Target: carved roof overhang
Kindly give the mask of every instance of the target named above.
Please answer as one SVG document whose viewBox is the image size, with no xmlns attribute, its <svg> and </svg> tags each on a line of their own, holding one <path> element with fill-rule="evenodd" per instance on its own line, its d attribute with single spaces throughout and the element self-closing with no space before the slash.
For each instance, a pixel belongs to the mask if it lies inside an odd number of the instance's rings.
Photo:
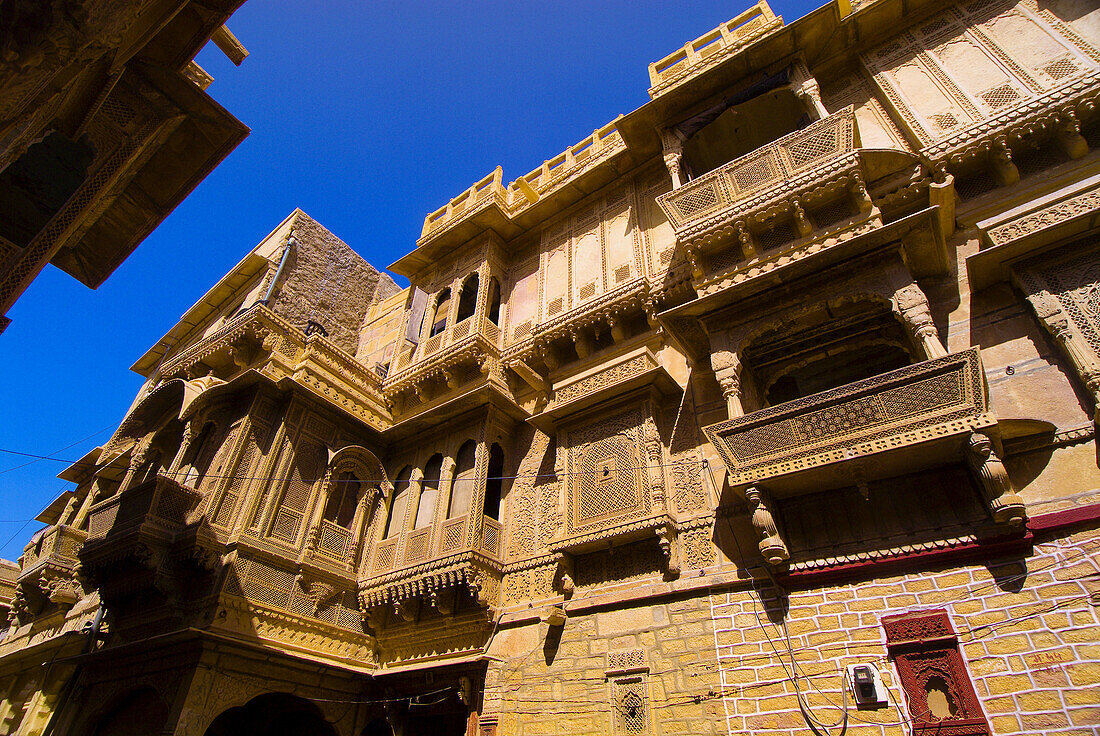
<svg viewBox="0 0 1100 736">
<path fill-rule="evenodd" d="M 112 98 L 119 98 L 123 106 L 152 103 L 163 108 L 159 127 L 97 194 L 101 203 L 92 209 L 92 216 L 80 218 L 79 227 L 70 229 L 56 242 L 59 249 L 51 259 L 52 263 L 92 288 L 98 287 L 137 246 L 249 133 L 249 129 L 186 78 L 182 73 L 131 62 L 122 77 L 132 80 L 140 92 L 127 91 L 124 84 L 118 84 L 98 110 L 112 110 Z M 80 200 L 75 195 L 69 203 Z"/>
<path fill-rule="evenodd" d="M 231 320 L 219 330 L 166 361 L 161 368 L 162 375 L 201 375 L 211 370 L 233 375 L 243 372 L 254 371 L 276 384 L 298 386 L 375 430 L 380 432 L 387 428 L 391 420 L 377 375 L 318 333 L 308 336 L 262 304 L 258 303 Z"/>
<path fill-rule="evenodd" d="M 963 457 L 963 444 L 973 431 L 996 426 L 996 418 L 990 413 L 979 349 L 973 348 L 910 366 L 705 427 L 704 432 L 726 465 L 731 488 L 742 488 L 759 483 L 778 496 L 847 485 L 854 482 L 898 475 Z"/>
<path fill-rule="evenodd" d="M 1009 279 L 1011 263 L 1049 247 L 1066 242 L 1078 236 L 1100 229 L 1100 173 L 1063 189 L 1042 200 L 1039 204 L 1029 203 L 978 224 L 982 248 L 966 258 L 966 268 L 971 289 L 975 292 Z"/>
<path fill-rule="evenodd" d="M 682 392 L 682 388 L 661 364 L 653 349 L 656 345 L 647 343 L 638 345 L 617 355 L 609 356 L 603 350 L 578 366 L 571 365 L 569 373 L 553 381 L 550 401 L 541 413 L 528 419 L 529 423 L 548 433 L 552 433 L 557 423 L 589 407 L 646 386 L 651 386 L 664 396 Z"/>
<path fill-rule="evenodd" d="M 535 353 L 543 346 L 555 340 L 570 337 L 577 329 L 605 323 L 624 313 L 643 311 L 651 304 L 650 284 L 645 277 L 637 277 L 566 312 L 535 326 L 530 336 L 520 341 L 505 347 L 502 356 L 505 366 L 517 360 L 523 360 Z"/>
<path fill-rule="evenodd" d="M 401 441 L 438 427 L 443 423 L 473 411 L 493 411 L 519 421 L 526 421 L 530 414 L 517 402 L 511 392 L 492 376 L 482 376 L 475 381 L 424 403 L 412 405 L 396 417 L 392 425 L 385 433 L 386 440 L 391 443 Z"/>
<path fill-rule="evenodd" d="M 181 408 L 185 393 L 185 381 L 177 379 L 162 383 L 140 399 L 120 424 L 97 458 L 97 465 L 108 463 L 131 448 L 147 434 L 157 429 L 170 418 L 178 416 Z"/>
<path fill-rule="evenodd" d="M 1058 122 L 1074 121 L 1080 113 L 1087 113 L 1100 105 L 1100 70 L 1073 79 L 1041 96 L 1032 98 L 960 130 L 925 148 L 922 153 L 933 162 L 957 166 L 965 163 L 970 159 L 987 154 L 993 148 L 1001 144 L 1013 145 L 1053 130 Z"/>
<path fill-rule="evenodd" d="M 867 227 L 851 232 L 848 238 L 837 237 L 795 246 L 787 251 L 780 251 L 731 271 L 711 284 L 706 292 L 698 298 L 659 313 L 656 318 L 694 361 L 705 358 L 710 348 L 703 323 L 705 318 L 731 306 L 756 299 L 773 300 L 777 292 L 793 290 L 806 279 L 817 279 L 830 268 L 861 268 L 861 262 L 892 251 L 901 253 L 907 267 L 915 278 L 942 274 L 947 262 L 947 253 L 941 230 L 936 226 L 938 207 L 930 207 L 889 224 L 865 223 Z"/>
<path fill-rule="evenodd" d="M 501 563 L 475 550 L 467 550 L 459 553 L 442 557 L 421 564 L 361 580 L 359 586 L 361 605 L 366 608 L 397 604 L 414 598 L 431 597 L 437 592 L 461 586 L 467 587 L 483 607 L 496 607 L 499 602 L 499 589 L 502 572 Z"/>
</svg>

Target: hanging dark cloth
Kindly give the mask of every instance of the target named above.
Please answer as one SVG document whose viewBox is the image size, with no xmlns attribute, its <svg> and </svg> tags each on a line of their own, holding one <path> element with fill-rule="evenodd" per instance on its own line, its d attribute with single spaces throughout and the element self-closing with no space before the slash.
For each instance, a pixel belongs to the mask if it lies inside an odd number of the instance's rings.
<svg viewBox="0 0 1100 736">
<path fill-rule="evenodd" d="M 673 131 L 682 142 L 686 141 L 720 116 L 725 111 L 742 103 L 788 84 L 790 77 L 790 68 L 788 67 L 775 74 L 764 78 L 739 91 L 712 107 L 674 126 Z"/>
</svg>

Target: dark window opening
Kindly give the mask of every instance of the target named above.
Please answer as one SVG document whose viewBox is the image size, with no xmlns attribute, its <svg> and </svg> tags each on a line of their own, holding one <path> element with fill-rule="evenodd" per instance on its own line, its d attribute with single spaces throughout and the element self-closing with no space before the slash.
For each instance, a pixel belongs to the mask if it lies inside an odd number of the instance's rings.
<svg viewBox="0 0 1100 736">
<path fill-rule="evenodd" d="M 469 276 L 463 285 L 460 292 L 458 310 L 456 318 L 456 323 L 473 316 L 476 309 L 477 298 L 479 287 L 479 275 L 475 273 Z"/>
<path fill-rule="evenodd" d="M 408 500 L 408 492 L 411 474 L 411 468 L 406 466 L 397 476 L 394 482 L 394 494 L 384 533 L 384 538 L 391 538 L 399 533 L 403 521 Z"/>
<path fill-rule="evenodd" d="M 434 313 L 433 321 L 429 337 L 442 333 L 446 327 L 447 318 L 450 307 L 451 295 L 450 289 L 446 289 L 439 295 Z"/>
<path fill-rule="evenodd" d="M 41 141 L 30 146 L 22 156 L 0 173 L 0 235 L 21 247 L 26 247 L 33 239 L 60 210 L 84 181 L 95 156 L 95 150 L 85 135 L 74 141 L 54 131 Z"/>
<path fill-rule="evenodd" d="M 488 305 L 487 316 L 490 322 L 499 326 L 499 317 L 501 301 L 500 288 L 498 281 L 495 277 L 491 277 L 489 284 Z"/>
<path fill-rule="evenodd" d="M 851 347 L 840 352 L 825 355 L 784 375 L 772 383 L 767 392 L 767 403 L 772 406 L 891 371 L 910 364 L 909 354 L 899 346 L 884 344 L 870 344 Z"/>
<path fill-rule="evenodd" d="M 812 121 L 804 104 L 789 88 L 781 88 L 760 95 L 726 110 L 684 142 L 684 156 L 691 178 L 695 178 L 756 150 L 788 134 L 808 126 Z M 764 126 L 755 123 L 761 120 L 769 121 Z"/>
<path fill-rule="evenodd" d="M 495 443 L 490 447 L 486 484 L 483 514 L 499 521 L 501 500 L 503 491 L 504 457 L 503 450 Z"/>
<path fill-rule="evenodd" d="M 361 485 L 356 476 L 350 472 L 344 472 L 339 477 L 329 496 L 324 513 L 324 518 L 342 527 L 350 529 L 354 518 Z"/>
</svg>

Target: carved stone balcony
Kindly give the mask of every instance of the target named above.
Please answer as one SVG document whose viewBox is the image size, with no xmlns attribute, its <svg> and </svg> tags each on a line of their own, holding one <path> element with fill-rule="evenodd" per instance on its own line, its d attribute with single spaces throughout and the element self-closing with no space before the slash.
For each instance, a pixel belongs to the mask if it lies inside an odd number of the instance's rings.
<svg viewBox="0 0 1100 736">
<path fill-rule="evenodd" d="M 447 613 L 448 601 L 452 601 L 455 587 L 466 586 L 483 607 L 495 607 L 498 603 L 501 568 L 502 523 L 490 517 L 482 515 L 480 529 L 473 544 L 469 543 L 469 515 L 444 521 L 437 531 L 434 526 L 413 530 L 399 537 L 384 540 L 376 544 L 369 563 L 369 573 L 360 583 L 360 597 L 364 610 L 392 604 L 396 613 L 403 617 L 416 597 L 428 598 L 432 605 Z"/>
<path fill-rule="evenodd" d="M 501 352 L 501 329 L 485 316 L 475 314 L 424 340 L 420 345 L 402 352 L 395 358 L 391 370 L 384 383 L 384 390 L 390 395 L 414 388 L 427 379 L 441 377 L 452 387 L 457 384 L 463 364 L 476 363 L 483 367 L 486 361 L 499 359 Z"/>
<path fill-rule="evenodd" d="M 151 609 L 149 594 L 154 592 L 167 601 L 174 613 L 178 614 L 210 592 L 195 573 L 212 572 L 220 563 L 216 541 L 211 533 L 203 534 L 198 520 L 190 518 L 202 501 L 202 493 L 163 475 L 158 476 L 95 504 L 90 508 L 88 536 L 79 554 L 83 572 L 108 606 L 118 613 L 134 604 L 140 620 L 146 609 Z"/>
<path fill-rule="evenodd" d="M 76 571 L 78 564 L 78 553 L 87 536 L 86 532 L 64 525 L 53 525 L 39 532 L 26 547 L 20 559 L 20 569 L 17 580 L 21 595 L 26 606 L 36 613 L 48 603 L 70 606 L 78 600 L 80 595 L 80 586 L 76 579 Z"/>
<path fill-rule="evenodd" d="M 766 2 L 760 1 L 748 10 L 687 44 L 681 49 L 648 66 L 651 85 L 648 93 L 652 99 L 696 76 L 738 52 L 762 36 L 783 26 L 783 18 L 775 16 Z"/>
<path fill-rule="evenodd" d="M 835 181 L 862 182 L 860 144 L 853 106 L 842 110 L 735 160 L 657 198 L 680 242 L 686 244 L 696 240 L 716 236 L 725 229 L 731 236 L 746 229 L 745 223 L 792 198 Z"/>
<path fill-rule="evenodd" d="M 731 486 L 745 488 L 761 482 L 775 496 L 845 485 L 909 472 L 962 457 L 971 433 L 992 427 L 997 422 L 988 409 L 983 372 L 978 348 L 972 348 L 755 412 L 707 427 L 703 430 L 726 464 Z"/>
<path fill-rule="evenodd" d="M 258 303 L 228 321 L 219 331 L 200 340 L 166 361 L 161 368 L 161 375 L 169 378 L 201 376 L 212 372 L 226 379 L 251 369 L 275 383 L 292 382 L 324 398 L 353 417 L 380 431 L 389 425 L 390 417 L 382 392 L 381 379 L 372 371 L 318 333 L 307 335 L 262 304 Z"/>
</svg>

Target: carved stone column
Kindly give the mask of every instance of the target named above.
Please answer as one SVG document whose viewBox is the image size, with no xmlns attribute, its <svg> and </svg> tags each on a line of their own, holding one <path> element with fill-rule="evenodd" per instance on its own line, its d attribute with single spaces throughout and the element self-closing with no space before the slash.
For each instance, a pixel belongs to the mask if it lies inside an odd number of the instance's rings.
<svg viewBox="0 0 1100 736">
<path fill-rule="evenodd" d="M 1007 186 L 1017 183 L 1020 179 L 1020 173 L 1012 158 L 1012 153 L 1004 137 L 996 138 L 990 149 L 989 158 L 990 164 L 994 178 L 999 186 Z"/>
<path fill-rule="evenodd" d="M 799 99 L 806 105 L 810 112 L 817 120 L 821 120 L 829 116 L 829 112 L 823 104 L 820 93 L 820 88 L 815 78 L 811 78 L 804 81 L 792 90 Z"/>
<path fill-rule="evenodd" d="M 1063 309 L 1058 299 L 1047 290 L 1043 290 L 1036 293 L 1030 293 L 1027 298 L 1037 316 L 1044 326 L 1052 335 L 1082 379 L 1094 403 L 1094 423 L 1100 424 L 1100 368 L 1087 348 L 1081 344 L 1081 339 L 1072 328 L 1069 317 Z"/>
<path fill-rule="evenodd" d="M 188 420 L 185 424 L 183 430 L 180 446 L 169 468 L 169 474 L 175 477 L 181 466 L 195 436 L 193 420 Z"/>
<path fill-rule="evenodd" d="M 914 281 L 896 290 L 892 298 L 892 309 L 922 349 L 925 359 L 931 359 L 945 356 L 948 354 L 940 339 L 931 315 L 928 301 L 924 293 Z"/>
<path fill-rule="evenodd" d="M 1087 155 L 1089 148 L 1087 140 L 1081 135 L 1079 124 L 1075 113 L 1072 108 L 1060 112 L 1056 130 L 1056 141 L 1063 152 L 1072 159 L 1078 159 Z"/>
<path fill-rule="evenodd" d="M 765 559 L 771 566 L 779 566 L 789 559 L 789 552 L 786 544 L 782 538 L 777 522 L 770 507 L 771 502 L 766 492 L 755 486 L 750 486 L 745 491 L 745 496 L 752 506 L 753 510 L 751 521 L 759 537 L 758 548 Z"/>
<path fill-rule="evenodd" d="M 662 144 L 664 162 L 669 172 L 674 190 L 682 186 L 685 181 L 683 169 L 683 153 L 682 142 L 674 132 L 668 129 L 660 129 L 659 133 Z"/>
<path fill-rule="evenodd" d="M 741 375 L 742 365 L 737 355 L 731 352 L 723 350 L 718 350 L 712 356 L 712 367 L 727 403 L 728 415 L 730 419 L 742 416 L 745 414 L 742 402 L 742 394 Z"/>
<path fill-rule="evenodd" d="M 355 571 L 357 562 L 364 543 L 365 535 L 368 529 L 367 519 L 370 515 L 370 510 L 380 492 L 377 488 L 371 488 L 362 494 L 358 502 L 355 517 L 353 521 L 352 537 L 345 558 L 345 563 L 349 571 Z"/>
<path fill-rule="evenodd" d="M 966 455 L 969 466 L 980 482 L 985 499 L 996 522 L 1014 526 L 1022 525 L 1027 519 L 1026 509 L 1022 498 L 1015 492 L 1003 463 L 995 451 L 992 440 L 986 435 L 978 433 L 971 434 L 966 447 Z"/>
<path fill-rule="evenodd" d="M 140 482 L 140 478 L 139 473 L 142 468 L 149 460 L 152 440 L 151 434 L 137 443 L 132 452 L 128 470 L 119 488 L 119 493 L 126 490 L 136 482 Z"/>
<path fill-rule="evenodd" d="M 316 550 L 320 536 L 320 529 L 324 511 L 334 488 L 334 482 L 331 469 L 327 469 L 323 478 L 317 501 L 313 510 L 307 535 L 306 550 L 311 553 Z"/>
<path fill-rule="evenodd" d="M 441 466 L 435 518 L 433 522 L 438 530 L 447 517 L 447 512 L 450 506 L 451 496 L 453 489 L 454 472 L 456 468 L 456 461 L 453 457 L 445 456 Z"/>
</svg>

